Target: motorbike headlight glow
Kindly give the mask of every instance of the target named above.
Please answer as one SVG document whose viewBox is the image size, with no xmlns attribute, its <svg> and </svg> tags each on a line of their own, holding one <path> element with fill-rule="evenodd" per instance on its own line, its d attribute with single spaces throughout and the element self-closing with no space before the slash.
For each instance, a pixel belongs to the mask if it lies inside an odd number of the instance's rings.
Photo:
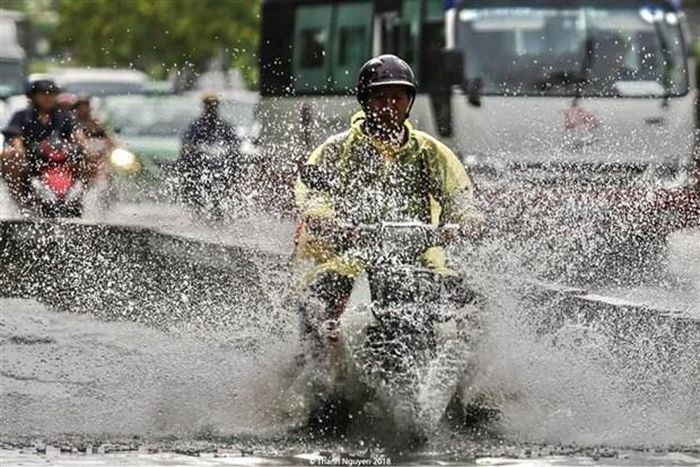
<svg viewBox="0 0 700 467">
<path fill-rule="evenodd" d="M 117 168 L 124 170 L 130 171 L 138 169 L 138 161 L 136 155 L 129 151 L 123 148 L 116 148 L 111 152 L 110 157 L 110 163 Z"/>
</svg>

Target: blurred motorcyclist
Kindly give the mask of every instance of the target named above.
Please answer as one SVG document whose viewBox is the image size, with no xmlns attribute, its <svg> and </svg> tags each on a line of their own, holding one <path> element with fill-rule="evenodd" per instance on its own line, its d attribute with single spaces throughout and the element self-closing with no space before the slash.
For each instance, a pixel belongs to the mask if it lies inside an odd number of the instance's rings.
<svg viewBox="0 0 700 467">
<path fill-rule="evenodd" d="M 92 114 L 91 101 L 89 95 L 78 95 L 75 99 L 72 109 L 77 123 L 91 146 L 97 152 L 104 156 L 114 147 L 114 139 L 104 124 Z"/>
<path fill-rule="evenodd" d="M 3 131 L 7 141 L 0 158 L 0 172 L 16 201 L 22 206 L 29 198 L 31 191 L 29 181 L 38 168 L 38 161 L 33 161 L 27 150 L 31 146 L 53 136 L 57 136 L 64 140 L 78 144 L 83 152 L 83 158 L 72 163 L 72 168 L 87 187 L 95 171 L 99 157 L 86 146 L 86 139 L 71 113 L 60 110 L 57 105 L 58 86 L 50 79 L 41 79 L 28 83 L 25 93 L 31 102 L 28 107 L 15 113 L 11 118 L 8 125 Z"/>
<path fill-rule="evenodd" d="M 116 147 L 115 138 L 105 124 L 93 115 L 90 95 L 81 94 L 74 97 L 72 111 L 77 124 L 85 136 L 87 145 L 92 151 L 100 156 L 94 175 L 94 183 L 98 190 L 99 195 L 98 200 L 104 210 L 116 201 L 117 194 L 115 190 L 112 167 L 109 162 L 112 150 Z"/>
<path fill-rule="evenodd" d="M 354 281 L 363 271 L 363 266 L 357 259 L 343 255 L 342 247 L 336 239 L 340 234 L 339 223 L 348 224 L 415 221 L 436 225 L 459 223 L 463 235 L 478 234 L 485 220 L 474 206 L 472 181 L 461 163 L 449 148 L 427 134 L 414 129 L 407 119 L 416 95 L 416 84 L 413 72 L 407 63 L 394 55 L 381 55 L 366 62 L 358 72 L 357 97 L 362 110 L 353 116 L 348 130 L 330 137 L 311 153 L 296 184 L 295 195 L 302 218 L 297 230 L 296 259 L 310 265 L 301 282 L 306 286 L 299 304 L 302 332 L 307 336 L 319 329 L 317 319 L 310 316 L 309 303 L 320 302 L 325 308 L 324 317 L 330 324 L 340 316 L 351 293 Z M 423 264 L 441 276 L 458 278 L 458 274 L 447 266 L 444 249 L 431 246 L 422 256 Z"/>
<path fill-rule="evenodd" d="M 219 116 L 220 99 L 215 93 L 205 93 L 202 99 L 203 113 L 191 123 L 183 135 L 180 164 L 181 186 L 184 201 L 198 208 L 211 208 L 215 218 L 221 217 L 220 203 L 224 198 L 228 198 L 240 172 L 240 142 L 234 126 Z"/>
<path fill-rule="evenodd" d="M 215 93 L 205 93 L 202 99 L 203 107 L 203 111 L 201 115 L 189 125 L 182 138 L 182 159 L 187 163 L 196 164 L 196 156 L 195 152 L 196 146 L 209 144 L 224 143 L 232 146 L 237 150 L 240 142 L 235 129 L 230 123 L 220 117 L 219 113 L 220 99 Z"/>
<path fill-rule="evenodd" d="M 72 107 L 76 120 L 87 138 L 102 138 L 111 139 L 111 138 L 104 124 L 92 114 L 90 95 L 79 95 L 76 98 Z"/>
</svg>

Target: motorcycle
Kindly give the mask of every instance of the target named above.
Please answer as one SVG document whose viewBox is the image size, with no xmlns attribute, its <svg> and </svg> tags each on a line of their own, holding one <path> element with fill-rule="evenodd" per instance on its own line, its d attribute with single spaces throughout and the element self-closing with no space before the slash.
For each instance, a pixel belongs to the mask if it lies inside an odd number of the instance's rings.
<svg viewBox="0 0 700 467">
<path fill-rule="evenodd" d="M 311 396 L 306 402 L 309 427 L 338 434 L 352 418 L 383 424 L 379 432 L 390 433 L 391 441 L 410 445 L 419 443 L 444 420 L 469 423 L 490 421 L 497 416 L 497 409 L 468 399 L 469 367 L 480 330 L 478 316 L 482 298 L 454 277 L 441 276 L 421 264 L 421 256 L 428 247 L 444 244 L 456 235 L 456 226 L 437 227 L 417 222 L 393 222 L 373 225 L 341 225 L 345 254 L 360 261 L 365 267 L 370 297 L 347 310 L 338 321 L 326 319 L 318 327 L 318 340 L 327 344 L 321 359 L 310 359 L 300 379 L 295 382 L 297 388 L 312 387 Z"/>
<path fill-rule="evenodd" d="M 76 144 L 54 137 L 42 141 L 30 147 L 28 151 L 29 157 L 35 167 L 34 176 L 30 178 L 31 194 L 28 204 L 42 217 L 56 218 L 63 217 L 68 218 L 81 216 L 83 211 L 83 199 L 85 192 L 84 185 L 75 170 L 74 166 L 82 157 L 82 152 Z"/>
<path fill-rule="evenodd" d="M 189 150 L 180 163 L 181 187 L 181 196 L 186 205 L 198 215 L 214 220 L 221 220 L 230 208 L 230 204 L 236 194 L 236 189 L 240 176 L 240 171 L 238 166 L 239 154 L 236 147 L 223 141 L 209 144 L 200 144 Z"/>
</svg>

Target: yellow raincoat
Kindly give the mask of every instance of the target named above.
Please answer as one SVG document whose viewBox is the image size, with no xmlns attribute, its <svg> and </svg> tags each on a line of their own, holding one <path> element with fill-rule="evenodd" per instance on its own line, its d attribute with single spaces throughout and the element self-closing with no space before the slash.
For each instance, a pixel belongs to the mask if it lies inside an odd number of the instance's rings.
<svg viewBox="0 0 700 467">
<path fill-rule="evenodd" d="M 361 111 L 352 117 L 350 129 L 329 138 L 312 152 L 306 164 L 316 166 L 335 179 L 328 192 L 309 188 L 299 178 L 295 187 L 296 202 L 304 220 L 331 218 L 350 223 L 377 223 L 383 221 L 418 221 L 438 225 L 451 223 L 464 224 L 483 222 L 483 218 L 473 205 L 473 182 L 462 164 L 450 149 L 426 133 L 414 129 L 407 120 L 404 125 L 409 135 L 404 145 L 392 145 L 364 134 L 362 127 L 365 117 Z M 357 277 L 364 271 L 363 265 L 356 259 L 344 255 L 336 249 L 331 241 L 313 236 L 302 223 L 299 228 L 295 258 L 298 260 L 314 263 L 304 282 L 311 282 L 318 274 L 331 272 L 350 277 Z M 446 264 L 445 251 L 440 247 L 430 247 L 423 255 L 424 265 L 443 275 L 457 275 Z"/>
</svg>

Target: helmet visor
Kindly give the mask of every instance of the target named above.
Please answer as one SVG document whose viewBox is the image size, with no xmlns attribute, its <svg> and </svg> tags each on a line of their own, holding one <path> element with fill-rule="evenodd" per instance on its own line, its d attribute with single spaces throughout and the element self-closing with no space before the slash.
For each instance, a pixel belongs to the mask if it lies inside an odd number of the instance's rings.
<svg viewBox="0 0 700 467">
<path fill-rule="evenodd" d="M 405 80 L 385 80 L 387 81 L 382 81 L 374 83 L 369 84 L 367 88 L 373 88 L 381 86 L 394 85 L 403 85 L 409 87 L 413 89 L 415 88 L 415 86 L 412 82 Z"/>
</svg>

